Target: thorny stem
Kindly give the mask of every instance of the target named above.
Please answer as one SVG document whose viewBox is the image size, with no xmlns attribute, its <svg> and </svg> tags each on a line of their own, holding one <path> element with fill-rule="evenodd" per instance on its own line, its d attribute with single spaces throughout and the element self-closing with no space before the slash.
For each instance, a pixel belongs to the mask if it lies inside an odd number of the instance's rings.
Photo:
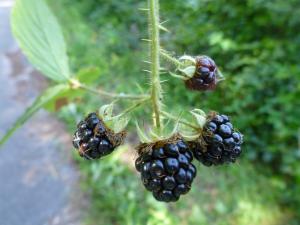
<svg viewBox="0 0 300 225">
<path fill-rule="evenodd" d="M 199 127 L 197 127 L 186 121 L 182 119 L 177 119 L 179 118 L 167 112 L 163 111 L 160 113 L 167 118 L 172 119 L 170 120 L 178 121 L 178 122 L 187 126 L 197 131 L 199 130 Z"/>
<path fill-rule="evenodd" d="M 109 92 L 99 89 L 95 89 L 79 82 L 80 81 L 76 80 L 72 79 L 74 80 L 70 80 L 70 85 L 75 89 L 80 89 L 85 90 L 94 94 L 104 96 L 102 97 L 121 99 L 132 99 L 130 100 L 137 99 L 142 99 L 149 98 L 149 96 L 147 95 L 139 95 L 120 93 L 113 93 Z"/>
<path fill-rule="evenodd" d="M 159 0 L 149 0 L 149 28 L 150 44 L 151 52 L 150 50 L 151 66 L 151 95 L 152 105 L 154 116 L 154 126 L 159 129 L 161 129 L 161 119 L 160 114 L 162 102 L 162 94 L 160 80 L 160 48 L 159 25 Z"/>
</svg>

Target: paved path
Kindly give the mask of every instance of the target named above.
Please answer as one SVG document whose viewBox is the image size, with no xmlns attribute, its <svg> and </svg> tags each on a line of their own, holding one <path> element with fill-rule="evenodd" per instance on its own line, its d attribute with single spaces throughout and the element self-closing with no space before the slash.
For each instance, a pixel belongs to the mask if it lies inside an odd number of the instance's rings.
<svg viewBox="0 0 300 225">
<path fill-rule="evenodd" d="M 79 201 L 82 205 L 82 201 L 78 195 L 81 192 L 78 189 L 78 175 L 70 157 L 70 137 L 64 130 L 63 125 L 56 119 L 48 113 L 44 111 L 40 111 L 21 128 L 13 136 L 4 146 L 0 147 L 0 225 L 78 225 L 81 217 Z M 0 0 L 0 138 L 15 120 L 35 98 L 47 85 L 47 81 L 29 66 L 26 60 L 17 47 L 10 33 L 9 25 L 10 1 Z"/>
</svg>

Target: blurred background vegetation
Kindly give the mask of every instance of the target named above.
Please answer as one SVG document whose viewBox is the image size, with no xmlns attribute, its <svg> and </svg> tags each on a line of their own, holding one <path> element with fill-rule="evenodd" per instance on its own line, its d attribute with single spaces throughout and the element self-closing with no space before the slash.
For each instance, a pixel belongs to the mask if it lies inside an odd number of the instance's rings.
<svg viewBox="0 0 300 225">
<path fill-rule="evenodd" d="M 197 107 L 206 111 L 215 110 L 230 115 L 233 122 L 245 136 L 244 152 L 238 164 L 223 167 L 207 168 L 198 164 L 198 176 L 191 192 L 175 204 L 168 205 L 156 202 L 144 189 L 132 166 L 135 155 L 133 151 L 125 154 L 127 147 L 99 162 L 77 161 L 84 177 L 82 181 L 83 188 L 91 198 L 91 205 L 87 212 L 87 222 L 91 224 L 184 224 L 237 224 L 241 225 L 252 224 L 274 225 L 281 224 L 300 224 L 300 152 L 299 148 L 300 124 L 300 66 L 299 62 L 300 46 L 300 0 L 241 0 L 174 0 L 161 2 L 161 19 L 168 21 L 164 24 L 171 32 L 162 34 L 162 47 L 179 55 L 186 53 L 191 55 L 204 54 L 211 56 L 216 62 L 226 77 L 226 81 L 220 83 L 215 92 L 198 93 L 186 91 L 181 81 L 172 79 L 166 74 L 161 76 L 169 81 L 164 84 L 165 101 L 171 111 L 178 112 L 183 108 L 188 110 Z M 141 61 L 147 58 L 147 45 L 140 40 L 147 37 L 147 15 L 137 9 L 146 7 L 146 1 L 134 0 L 61 0 L 49 2 L 63 27 L 73 71 L 81 73 L 83 81 L 88 84 L 97 84 L 107 90 L 130 92 L 138 92 L 137 82 L 146 90 L 148 81 L 147 74 L 141 71 L 148 66 Z M 72 133 L 77 123 L 87 113 L 96 109 L 106 101 L 96 96 L 73 94 L 68 99 L 70 103 L 59 109 L 59 117 L 65 121 Z"/>
</svg>

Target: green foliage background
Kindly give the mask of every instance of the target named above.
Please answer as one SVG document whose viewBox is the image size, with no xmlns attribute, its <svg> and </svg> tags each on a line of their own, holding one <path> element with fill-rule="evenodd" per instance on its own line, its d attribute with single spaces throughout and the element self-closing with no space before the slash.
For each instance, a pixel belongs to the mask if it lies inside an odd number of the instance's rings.
<svg viewBox="0 0 300 225">
<path fill-rule="evenodd" d="M 162 46 L 180 55 L 187 53 L 192 55 L 206 54 L 214 58 L 227 79 L 219 85 L 215 92 L 199 93 L 186 91 L 181 81 L 172 79 L 166 74 L 162 77 L 169 80 L 164 85 L 166 104 L 173 110 L 179 112 L 184 106 L 187 110 L 195 107 L 202 108 L 206 111 L 216 110 L 230 115 L 235 125 L 245 136 L 244 153 L 239 164 L 221 168 L 206 168 L 199 166 L 198 182 L 194 186 L 192 193 L 182 199 L 179 203 L 169 206 L 154 201 L 143 189 L 136 175 L 128 164 L 117 159 L 118 153 L 104 160 L 90 164 L 86 162 L 79 162 L 85 177 L 84 186 L 93 198 L 88 221 L 92 224 L 258 224 L 297 224 L 300 218 L 300 199 L 299 195 L 300 171 L 299 159 L 300 113 L 300 2 L 296 0 L 242 0 L 191 0 L 183 1 L 179 0 L 165 1 L 161 0 L 161 20 L 168 20 L 165 24 L 171 32 L 162 34 Z M 99 68 L 98 73 L 89 75 L 99 75 L 98 84 L 108 90 L 123 91 L 137 90 L 136 83 L 141 84 L 143 88 L 147 88 L 147 74 L 141 71 L 148 66 L 141 61 L 147 57 L 147 45 L 140 40 L 147 35 L 147 16 L 136 8 L 146 7 L 145 1 L 133 0 L 88 0 L 49 1 L 63 26 L 73 72 L 92 66 Z M 90 110 L 94 110 L 104 102 L 95 97 L 86 96 L 77 100 L 77 104 L 70 104 L 61 110 L 60 115 L 69 125 L 70 129 L 74 129 L 74 123 Z M 129 158 L 133 160 L 135 154 L 130 154 Z"/>
</svg>

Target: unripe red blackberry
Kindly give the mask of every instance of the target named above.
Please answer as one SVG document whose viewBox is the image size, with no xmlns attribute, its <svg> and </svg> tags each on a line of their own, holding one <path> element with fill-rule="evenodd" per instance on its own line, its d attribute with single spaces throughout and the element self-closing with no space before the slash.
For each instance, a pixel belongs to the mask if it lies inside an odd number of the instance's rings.
<svg viewBox="0 0 300 225">
<path fill-rule="evenodd" d="M 195 58 L 196 62 L 196 69 L 194 75 L 189 79 L 185 81 L 185 84 L 188 89 L 194 90 L 198 90 L 202 91 L 211 90 L 215 89 L 217 82 L 217 68 L 215 63 L 210 57 L 206 56 L 199 56 Z"/>
<path fill-rule="evenodd" d="M 138 148 L 139 155 L 135 163 L 137 171 L 141 173 L 141 177 L 143 184 L 147 190 L 151 191 L 155 199 L 159 201 L 172 202 L 179 200 L 180 196 L 189 192 L 192 182 L 196 175 L 196 168 L 192 163 L 192 158 L 190 150 L 185 142 L 179 138 L 171 139 L 150 144 L 141 144 Z"/>
<path fill-rule="evenodd" d="M 191 147 L 195 158 L 203 164 L 207 166 L 216 165 L 220 165 L 224 163 L 234 163 L 241 153 L 241 145 L 243 142 L 243 136 L 240 132 L 235 131 L 227 115 L 219 115 L 214 113 L 209 116 L 204 126 L 202 136 L 203 141 L 195 141 L 189 142 L 190 147 Z"/>
<path fill-rule="evenodd" d="M 98 159 L 109 154 L 113 152 L 113 151 L 117 146 L 121 145 L 125 136 L 125 132 L 115 133 L 110 129 L 106 126 L 102 119 L 95 113 L 90 113 L 86 118 L 78 123 L 76 132 L 75 132 L 73 140 L 73 145 L 78 151 L 80 156 L 89 159 Z"/>
</svg>

